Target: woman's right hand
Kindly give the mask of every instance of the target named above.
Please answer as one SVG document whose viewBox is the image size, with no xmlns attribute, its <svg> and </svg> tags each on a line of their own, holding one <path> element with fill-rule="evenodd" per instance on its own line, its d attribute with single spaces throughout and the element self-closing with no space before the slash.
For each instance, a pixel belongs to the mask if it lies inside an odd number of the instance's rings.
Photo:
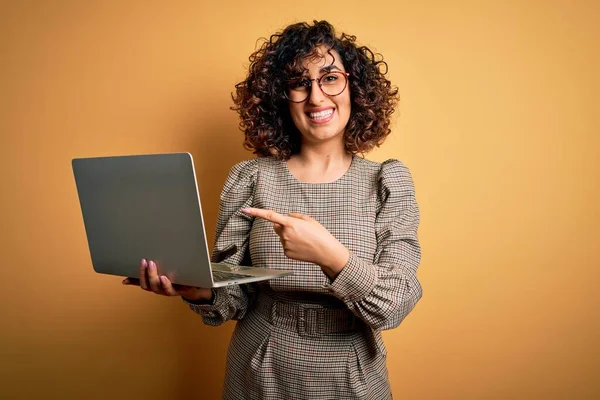
<svg viewBox="0 0 600 400">
<path fill-rule="evenodd" d="M 153 292 L 160 295 L 169 296 L 180 296 L 191 301 L 210 300 L 212 297 L 212 290 L 209 288 L 201 288 L 177 284 L 172 284 L 166 276 L 159 276 L 155 262 L 151 260 L 142 259 L 140 265 L 139 279 L 129 278 L 124 279 L 122 283 L 125 285 L 134 285 L 139 286 L 144 290 Z"/>
</svg>

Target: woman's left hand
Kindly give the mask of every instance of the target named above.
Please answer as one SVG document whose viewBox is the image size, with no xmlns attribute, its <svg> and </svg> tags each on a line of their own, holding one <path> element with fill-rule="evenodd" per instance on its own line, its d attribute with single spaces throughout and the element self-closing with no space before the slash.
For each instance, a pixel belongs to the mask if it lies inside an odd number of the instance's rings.
<svg viewBox="0 0 600 400">
<path fill-rule="evenodd" d="M 255 208 L 245 208 L 240 211 L 249 215 L 267 220 L 273 223 L 274 230 L 278 235 L 282 244 L 285 255 L 292 259 L 314 263 L 322 267 L 327 274 L 333 278 L 341 271 L 348 261 L 349 255 L 348 249 L 342 244 L 324 227 L 317 221 L 310 216 L 298 213 L 290 213 L 287 217 L 274 211 Z"/>
</svg>

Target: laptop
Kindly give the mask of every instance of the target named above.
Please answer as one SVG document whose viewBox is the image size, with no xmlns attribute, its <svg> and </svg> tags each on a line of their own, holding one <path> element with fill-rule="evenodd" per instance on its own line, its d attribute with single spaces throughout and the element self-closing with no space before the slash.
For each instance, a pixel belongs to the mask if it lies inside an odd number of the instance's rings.
<svg viewBox="0 0 600 400">
<path fill-rule="evenodd" d="M 84 158 L 76 158 L 71 161 L 93 268 L 98 273 L 135 278 L 139 278 L 140 263 L 143 258 L 155 261 L 159 274 L 168 276 L 171 283 L 208 288 L 220 287 L 273 279 L 292 274 L 292 271 L 214 263 L 210 262 L 202 211 L 192 155 L 188 153 L 170 153 Z"/>
</svg>

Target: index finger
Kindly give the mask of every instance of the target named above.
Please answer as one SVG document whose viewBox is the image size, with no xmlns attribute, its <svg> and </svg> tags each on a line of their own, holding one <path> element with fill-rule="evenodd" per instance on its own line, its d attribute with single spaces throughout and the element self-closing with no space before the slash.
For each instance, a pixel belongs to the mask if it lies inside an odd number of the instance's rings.
<svg viewBox="0 0 600 400">
<path fill-rule="evenodd" d="M 285 225 L 289 222 L 289 217 L 280 214 L 272 210 L 267 210 L 255 208 L 243 208 L 241 211 L 247 214 L 264 219 L 277 224 Z"/>
</svg>

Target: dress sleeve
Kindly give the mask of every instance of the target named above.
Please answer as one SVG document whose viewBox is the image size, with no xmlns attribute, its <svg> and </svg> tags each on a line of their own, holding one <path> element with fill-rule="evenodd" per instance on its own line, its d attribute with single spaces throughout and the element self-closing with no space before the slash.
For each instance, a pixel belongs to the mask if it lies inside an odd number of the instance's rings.
<svg viewBox="0 0 600 400">
<path fill-rule="evenodd" d="M 417 277 L 417 269 L 420 262 L 421 254 L 417 233 L 419 222 L 419 212 L 415 197 L 414 185 L 410 172 L 399 160 L 388 160 L 381 165 L 378 180 L 378 207 L 375 225 L 377 245 L 374 261 L 361 259 L 351 252 L 348 262 L 329 287 L 332 294 L 341 299 L 354 314 L 376 330 L 390 329 L 398 326 L 414 307 L 422 295 L 422 289 Z"/>
<path fill-rule="evenodd" d="M 211 262 L 222 262 L 234 265 L 240 265 L 243 261 L 248 249 L 249 233 L 252 226 L 252 218 L 241 212 L 241 208 L 253 206 L 254 188 L 258 171 L 257 158 L 236 164 L 230 171 L 220 196 L 220 204 L 215 235 L 215 240 L 211 257 Z M 234 285 L 213 289 L 213 302 L 191 302 L 183 299 L 193 311 L 201 315 L 205 324 L 217 326 L 231 319 L 239 320 L 244 316 L 254 294 L 253 285 Z"/>
</svg>

